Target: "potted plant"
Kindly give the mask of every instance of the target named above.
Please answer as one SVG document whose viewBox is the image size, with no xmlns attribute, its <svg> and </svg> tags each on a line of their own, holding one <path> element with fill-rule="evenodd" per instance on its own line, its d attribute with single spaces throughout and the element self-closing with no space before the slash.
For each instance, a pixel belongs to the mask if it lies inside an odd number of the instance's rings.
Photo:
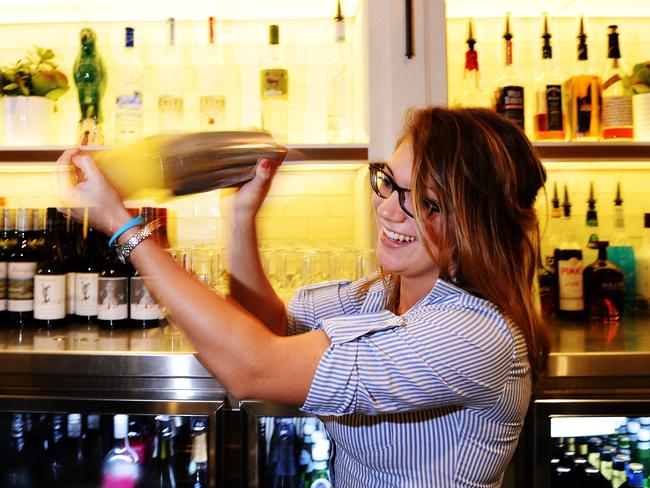
<svg viewBox="0 0 650 488">
<path fill-rule="evenodd" d="M 0 69 L 0 94 L 2 101 L 4 128 L 4 145 L 47 145 L 51 129 L 51 115 L 55 108 L 55 102 L 69 89 L 68 78 L 56 67 L 54 51 L 36 46 L 33 51 L 29 52 L 12 66 L 7 66 Z"/>
<path fill-rule="evenodd" d="M 630 78 L 630 87 L 634 93 L 633 100 L 633 106 L 634 128 L 635 139 L 642 141 L 650 141 L 650 61 L 639 63 L 633 67 L 633 72 Z"/>
</svg>

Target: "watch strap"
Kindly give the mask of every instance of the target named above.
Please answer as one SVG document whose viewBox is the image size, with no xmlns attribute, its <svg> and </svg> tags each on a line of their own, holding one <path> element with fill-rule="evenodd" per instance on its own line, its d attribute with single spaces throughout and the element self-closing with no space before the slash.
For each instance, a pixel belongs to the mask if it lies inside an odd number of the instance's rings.
<svg viewBox="0 0 650 488">
<path fill-rule="evenodd" d="M 142 229 L 139 230 L 125 242 L 115 246 L 116 251 L 119 258 L 124 264 L 130 262 L 130 254 L 138 245 L 149 237 L 161 226 L 161 220 L 155 220 L 145 225 Z"/>
</svg>

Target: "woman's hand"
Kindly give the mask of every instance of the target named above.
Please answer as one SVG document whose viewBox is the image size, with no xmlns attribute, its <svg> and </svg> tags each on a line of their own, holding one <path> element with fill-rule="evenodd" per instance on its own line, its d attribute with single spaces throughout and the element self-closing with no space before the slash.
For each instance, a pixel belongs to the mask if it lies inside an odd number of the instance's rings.
<svg viewBox="0 0 650 488">
<path fill-rule="evenodd" d="M 235 197 L 233 210 L 235 218 L 252 219 L 255 217 L 270 189 L 272 181 L 281 163 L 279 162 L 267 159 L 261 159 L 258 163 L 256 169 L 256 173 L 253 179 L 244 184 L 238 191 Z"/>
<path fill-rule="evenodd" d="M 115 189 L 102 174 L 89 155 L 81 152 L 79 148 L 64 151 L 57 161 L 58 171 L 59 196 L 63 203 L 59 211 L 70 214 L 75 220 L 83 220 L 85 208 L 88 208 L 88 221 L 90 226 L 108 235 L 112 234 L 120 227 L 132 218 L 124 206 L 120 196 Z"/>
</svg>

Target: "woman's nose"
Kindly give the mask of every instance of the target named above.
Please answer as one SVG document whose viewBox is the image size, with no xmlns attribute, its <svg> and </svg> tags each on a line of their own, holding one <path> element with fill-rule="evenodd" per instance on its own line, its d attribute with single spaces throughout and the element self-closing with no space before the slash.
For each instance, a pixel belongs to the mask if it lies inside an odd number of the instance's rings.
<svg viewBox="0 0 650 488">
<path fill-rule="evenodd" d="M 401 207 L 399 203 L 399 197 L 398 193 L 394 190 L 388 198 L 382 199 L 377 207 L 377 211 L 380 216 L 388 220 L 398 221 L 402 221 L 406 216 Z"/>
</svg>

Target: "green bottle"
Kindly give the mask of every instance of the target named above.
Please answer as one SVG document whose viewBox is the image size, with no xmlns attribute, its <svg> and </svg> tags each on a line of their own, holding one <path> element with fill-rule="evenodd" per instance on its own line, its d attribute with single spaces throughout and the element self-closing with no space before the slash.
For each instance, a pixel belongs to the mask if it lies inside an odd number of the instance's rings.
<svg viewBox="0 0 650 488">
<path fill-rule="evenodd" d="M 332 484 L 329 475 L 328 465 L 330 442 L 328 439 L 313 439 L 314 443 L 312 449 L 313 469 L 309 486 L 312 488 L 331 488 Z"/>
<path fill-rule="evenodd" d="M 106 71 L 104 63 L 96 47 L 96 34 L 91 28 L 83 28 L 80 32 L 80 49 L 73 67 L 74 80 L 77 87 L 80 110 L 79 133 L 77 142 L 82 145 L 103 145 L 103 136 L 100 125 L 102 121 L 101 101 L 106 87 Z"/>
</svg>

